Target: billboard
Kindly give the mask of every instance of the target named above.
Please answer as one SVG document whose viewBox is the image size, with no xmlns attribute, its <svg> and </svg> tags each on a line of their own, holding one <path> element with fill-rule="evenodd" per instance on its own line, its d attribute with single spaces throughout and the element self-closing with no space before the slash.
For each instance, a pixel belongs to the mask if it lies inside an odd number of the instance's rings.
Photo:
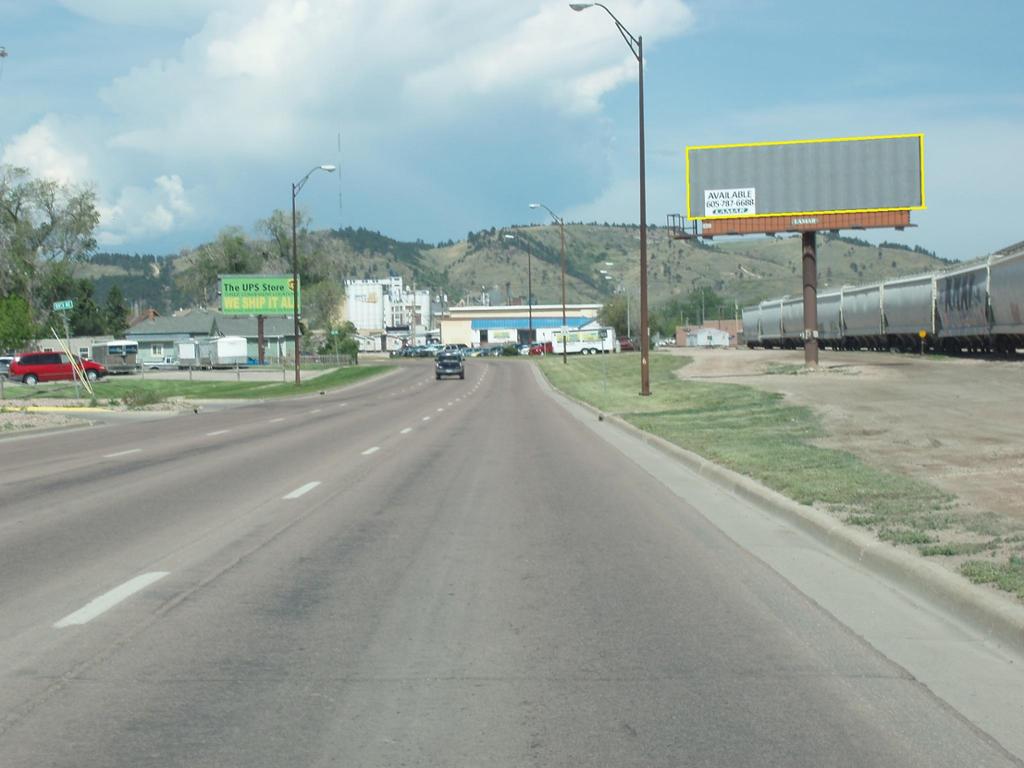
<svg viewBox="0 0 1024 768">
<path fill-rule="evenodd" d="M 705 220 L 778 216 L 805 216 L 915 210 L 925 209 L 924 180 L 924 134 L 886 136 L 860 137 L 686 147 L 687 217 L 692 220 Z"/>
<path fill-rule="evenodd" d="M 288 275 L 224 275 L 219 277 L 221 304 L 221 311 L 227 314 L 236 314 L 278 316 L 292 316 L 294 310 L 292 277 Z M 301 293 L 299 293 L 299 302 L 301 311 Z"/>
</svg>

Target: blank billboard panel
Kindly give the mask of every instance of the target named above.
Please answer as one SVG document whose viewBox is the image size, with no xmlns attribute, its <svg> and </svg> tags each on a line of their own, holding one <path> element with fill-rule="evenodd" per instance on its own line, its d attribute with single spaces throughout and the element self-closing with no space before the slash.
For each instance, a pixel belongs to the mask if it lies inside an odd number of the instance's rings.
<svg viewBox="0 0 1024 768">
<path fill-rule="evenodd" d="M 725 218 L 924 209 L 925 205 L 923 169 L 923 134 L 691 147 L 687 147 L 687 216 L 692 220 Z"/>
</svg>

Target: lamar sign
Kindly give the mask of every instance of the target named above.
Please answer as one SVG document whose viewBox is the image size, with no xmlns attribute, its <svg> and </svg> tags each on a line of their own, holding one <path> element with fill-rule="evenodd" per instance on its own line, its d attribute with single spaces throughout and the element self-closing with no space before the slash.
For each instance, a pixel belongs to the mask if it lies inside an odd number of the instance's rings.
<svg viewBox="0 0 1024 768">
<path fill-rule="evenodd" d="M 240 314 L 278 316 L 291 316 L 295 310 L 293 299 L 293 282 L 291 277 L 286 275 L 226 275 L 220 277 L 221 311 L 228 314 Z"/>
</svg>

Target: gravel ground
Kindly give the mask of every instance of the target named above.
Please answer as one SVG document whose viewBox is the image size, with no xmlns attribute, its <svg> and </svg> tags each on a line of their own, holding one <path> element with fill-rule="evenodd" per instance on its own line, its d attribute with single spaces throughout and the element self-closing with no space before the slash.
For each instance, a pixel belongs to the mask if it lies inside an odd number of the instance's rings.
<svg viewBox="0 0 1024 768">
<path fill-rule="evenodd" d="M 48 399 L 44 401 L 8 400 L 0 401 L 0 435 L 34 429 L 43 429 L 84 424 L 96 420 L 97 411 L 81 409 L 81 401 L 72 400 Z M 113 406 L 107 405 L 101 406 L 103 412 L 130 412 L 146 411 L 175 412 L 192 406 L 181 400 L 170 400 L 156 405 L 139 408 L 131 408 L 121 405 Z M 28 410 L 29 407 L 35 408 L 44 407 L 46 411 Z M 68 410 L 49 410 L 64 408 Z"/>
</svg>

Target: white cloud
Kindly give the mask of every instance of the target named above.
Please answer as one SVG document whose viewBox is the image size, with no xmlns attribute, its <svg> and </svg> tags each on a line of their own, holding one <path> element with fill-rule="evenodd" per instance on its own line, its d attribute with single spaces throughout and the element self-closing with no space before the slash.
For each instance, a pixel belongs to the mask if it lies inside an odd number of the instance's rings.
<svg viewBox="0 0 1024 768">
<path fill-rule="evenodd" d="M 244 7 L 248 0 L 173 0 L 173 2 L 155 2 L 143 0 L 59 0 L 60 4 L 72 12 L 84 17 L 111 24 L 126 24 L 150 27 L 166 27 L 179 28 L 188 24 L 203 20 L 211 13 L 234 7 Z"/>
<path fill-rule="evenodd" d="M 48 115 L 23 133 L 14 137 L 4 148 L 2 158 L 4 164 L 27 168 L 36 176 L 70 184 L 84 183 L 89 179 L 90 165 L 88 157 L 69 142 L 60 136 L 61 126 L 60 119 L 53 115 Z"/>
<path fill-rule="evenodd" d="M 96 238 L 101 246 L 116 246 L 137 238 L 157 236 L 170 232 L 193 214 L 193 207 L 189 201 L 181 178 L 177 175 L 162 175 L 153 180 L 153 185 L 149 189 L 133 186 L 126 187 L 121 191 L 116 203 L 98 205 L 102 220 Z"/>
<path fill-rule="evenodd" d="M 537 0 L 517 4 L 442 0 L 377 0 L 266 0 L 209 16 L 201 31 L 186 41 L 179 56 L 169 61 L 152 61 L 116 80 L 102 95 L 119 120 L 110 146 L 162 153 L 264 155 L 286 143 L 295 144 L 327 122 L 336 124 L 340 117 L 369 126 L 417 125 L 426 120 L 458 120 L 462 114 L 478 110 L 487 100 L 514 97 L 571 112 L 594 112 L 604 94 L 636 75 L 636 65 L 610 19 L 598 8 L 576 15 L 562 3 Z M 652 31 L 649 43 L 677 35 L 692 25 L 692 12 L 679 0 L 622 0 L 619 16 Z"/>
<path fill-rule="evenodd" d="M 637 64 L 606 13 L 595 7 L 579 14 L 568 13 L 564 3 L 543 3 L 534 11 L 470 45 L 410 78 L 407 83 L 409 91 L 434 99 L 452 100 L 462 95 L 530 91 L 544 93 L 551 103 L 567 111 L 592 112 L 598 110 L 602 96 L 622 83 L 637 77 Z M 619 16 L 637 29 L 649 29 L 648 44 L 680 34 L 692 26 L 693 16 L 687 6 L 677 0 L 642 0 L 634 3 L 620 2 Z"/>
</svg>

